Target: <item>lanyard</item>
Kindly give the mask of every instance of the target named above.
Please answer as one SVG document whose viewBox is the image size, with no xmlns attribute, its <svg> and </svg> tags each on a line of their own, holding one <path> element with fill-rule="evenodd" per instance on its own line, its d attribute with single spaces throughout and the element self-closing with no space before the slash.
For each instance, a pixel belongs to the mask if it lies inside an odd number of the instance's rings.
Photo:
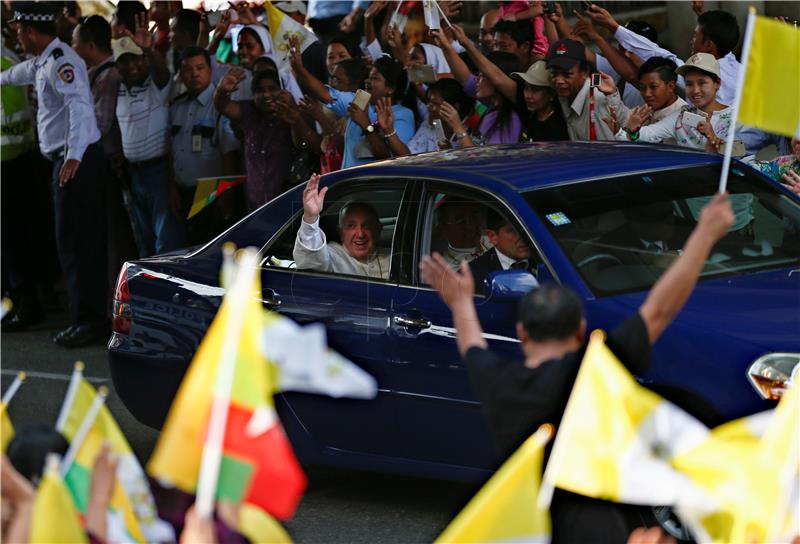
<svg viewBox="0 0 800 544">
<path fill-rule="evenodd" d="M 594 119 L 595 103 L 593 88 L 590 87 L 589 92 L 589 132 L 589 141 L 596 141 L 597 139 L 595 123 Z"/>
</svg>

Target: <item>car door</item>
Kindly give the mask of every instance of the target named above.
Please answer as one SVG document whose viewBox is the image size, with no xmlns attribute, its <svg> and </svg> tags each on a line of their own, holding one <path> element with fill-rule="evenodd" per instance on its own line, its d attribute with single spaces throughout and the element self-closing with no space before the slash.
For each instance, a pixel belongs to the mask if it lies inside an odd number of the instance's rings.
<svg viewBox="0 0 800 544">
<path fill-rule="evenodd" d="M 284 421 L 303 460 L 313 461 L 316 456 L 345 451 L 379 455 L 392 455 L 396 453 L 396 440 L 393 430 L 391 401 L 384 385 L 392 365 L 389 325 L 392 299 L 397 285 L 390 280 L 295 269 L 292 250 L 302 214 L 302 203 L 297 201 L 295 214 L 271 244 L 263 250 L 263 299 L 265 305 L 303 325 L 314 322 L 326 325 L 328 345 L 377 378 L 381 391 L 375 400 L 335 399 L 324 396 L 300 393 L 287 393 L 282 396 L 288 411 L 284 412 Z M 377 209 L 383 226 L 379 245 L 393 252 L 396 221 L 407 185 L 405 180 L 376 178 L 365 180 L 353 179 L 333 183 L 325 199 L 325 208 L 319 222 L 330 242 L 335 240 L 338 213 L 344 203 L 366 200 Z"/>
<path fill-rule="evenodd" d="M 417 438 L 406 443 L 403 450 L 405 456 L 418 460 L 480 468 L 495 468 L 497 460 L 493 439 L 470 385 L 466 368 L 457 350 L 451 313 L 435 292 L 419 280 L 418 267 L 419 258 L 438 245 L 428 237 L 435 229 L 435 208 L 444 195 L 461 199 L 473 199 L 515 218 L 513 211 L 491 192 L 470 191 L 455 183 L 426 182 L 418 199 L 420 204 L 413 228 L 403 229 L 407 234 L 402 241 L 405 275 L 396 289 L 392 315 L 391 332 L 395 339 L 396 364 L 406 369 L 396 386 L 402 405 L 398 409 L 397 432 L 404 435 L 414 434 Z M 475 301 L 484 334 L 490 348 L 509 358 L 521 360 L 522 354 L 515 332 L 516 302 L 496 302 L 484 296 L 476 296 Z"/>
</svg>

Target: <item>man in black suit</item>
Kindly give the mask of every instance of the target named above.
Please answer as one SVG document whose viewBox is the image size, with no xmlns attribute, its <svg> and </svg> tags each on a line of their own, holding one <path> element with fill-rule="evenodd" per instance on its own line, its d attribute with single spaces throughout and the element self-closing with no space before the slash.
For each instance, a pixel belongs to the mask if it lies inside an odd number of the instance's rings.
<svg viewBox="0 0 800 544">
<path fill-rule="evenodd" d="M 492 272 L 517 268 L 532 271 L 534 263 L 531 258 L 531 249 L 512 223 L 498 213 L 492 210 L 488 212 L 486 236 L 494 246 L 469 263 L 470 268 L 475 279 L 476 294 L 485 294 L 485 278 Z"/>
</svg>

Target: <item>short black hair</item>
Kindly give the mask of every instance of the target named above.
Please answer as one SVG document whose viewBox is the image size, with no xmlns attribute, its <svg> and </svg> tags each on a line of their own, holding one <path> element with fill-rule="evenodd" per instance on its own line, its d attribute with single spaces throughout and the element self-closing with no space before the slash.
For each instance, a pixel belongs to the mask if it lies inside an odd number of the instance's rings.
<svg viewBox="0 0 800 544">
<path fill-rule="evenodd" d="M 513 21 L 505 20 L 501 20 L 496 23 L 493 29 L 494 34 L 500 33 L 509 35 L 512 40 L 516 42 L 518 46 L 526 42 L 530 43 L 532 46 L 534 39 L 533 28 L 530 20 Z"/>
<path fill-rule="evenodd" d="M 326 50 L 329 45 L 334 43 L 338 43 L 347 49 L 352 58 L 359 58 L 363 55 L 359 48 L 355 47 L 353 41 L 349 39 L 344 35 L 338 34 L 332 37 L 328 42 L 326 46 Z"/>
<path fill-rule="evenodd" d="M 520 70 L 519 59 L 515 54 L 509 52 L 497 51 L 492 51 L 486 55 L 487 59 L 500 68 L 502 72 L 508 76 L 512 73 Z"/>
<path fill-rule="evenodd" d="M 258 88 L 261 81 L 264 80 L 270 80 L 276 83 L 280 87 L 282 87 L 282 83 L 279 75 L 277 70 L 264 69 L 266 70 L 256 71 L 258 72 L 253 72 L 251 83 L 251 90 L 254 94 Z"/>
<path fill-rule="evenodd" d="M 69 444 L 62 434 L 54 430 L 51 425 L 39 424 L 22 426 L 15 433 L 8 445 L 6 453 L 14 468 L 29 481 L 36 482 L 43 474 L 47 453 L 55 453 L 63 456 L 67 451 Z"/>
<path fill-rule="evenodd" d="M 273 71 L 277 73 L 278 69 L 276 64 L 274 60 L 268 56 L 264 55 L 259 57 L 253 61 L 253 65 L 252 72 L 254 73 L 262 71 Z"/>
<path fill-rule="evenodd" d="M 203 56 L 208 66 L 211 67 L 211 60 L 209 52 L 204 48 L 197 46 L 189 46 L 184 49 L 181 53 L 180 57 L 180 61 L 181 65 L 185 61 L 191 58 L 199 56 Z"/>
<path fill-rule="evenodd" d="M 430 98 L 430 93 L 434 91 L 439 92 L 444 100 L 456 108 L 459 114 L 462 119 L 471 113 L 474 109 L 474 99 L 466 93 L 461 84 L 453 78 L 444 78 L 438 80 L 430 85 L 427 90 L 426 97 Z"/>
<path fill-rule="evenodd" d="M 520 301 L 518 309 L 518 320 L 531 339 L 535 341 L 562 340 L 574 335 L 579 329 L 583 315 L 583 306 L 581 298 L 570 288 L 552 283 L 545 283 L 525 295 Z"/>
<path fill-rule="evenodd" d="M 182 8 L 175 13 L 174 18 L 174 30 L 180 31 L 186 33 L 190 36 L 192 43 L 196 43 L 199 35 L 200 29 L 201 16 L 199 12 L 189 9 Z"/>
<path fill-rule="evenodd" d="M 486 226 L 487 230 L 491 230 L 497 233 L 502 227 L 512 223 L 505 216 L 493 209 L 490 209 L 487 214 L 486 221 Z"/>
<path fill-rule="evenodd" d="M 374 62 L 373 67 L 383 76 L 386 81 L 387 86 L 393 87 L 394 91 L 392 97 L 395 102 L 401 100 L 406 90 L 408 80 L 406 72 L 402 65 L 391 57 L 384 56 Z"/>
<path fill-rule="evenodd" d="M 135 19 L 137 15 L 148 12 L 147 8 L 139 0 L 122 0 L 117 4 L 116 19 L 118 25 L 122 25 L 130 31 L 135 33 Z"/>
<path fill-rule="evenodd" d="M 341 68 L 346 73 L 352 88 L 362 88 L 365 80 L 366 80 L 369 74 L 369 69 L 366 63 L 360 58 L 351 58 L 347 59 L 343 59 L 336 64 L 336 68 Z"/>
<path fill-rule="evenodd" d="M 631 20 L 625 24 L 625 28 L 648 39 L 656 45 L 658 42 L 658 32 L 653 26 L 646 22 L 638 20 Z"/>
<path fill-rule="evenodd" d="M 92 15 L 82 22 L 79 27 L 78 33 L 78 37 L 81 42 L 94 44 L 97 49 L 103 52 L 111 52 L 111 27 L 107 20 L 99 15 Z"/>
<path fill-rule="evenodd" d="M 666 83 L 677 81 L 677 76 L 676 72 L 677 66 L 675 62 L 670 59 L 663 57 L 651 57 L 641 65 L 638 74 L 638 78 L 641 79 L 645 74 L 652 73 L 657 73 L 660 79 Z"/>
<path fill-rule="evenodd" d="M 738 45 L 740 33 L 738 21 L 733 14 L 724 11 L 716 10 L 705 12 L 699 16 L 697 22 L 703 34 L 704 39 L 712 41 L 716 45 L 718 57 L 723 57 L 732 51 Z"/>
</svg>

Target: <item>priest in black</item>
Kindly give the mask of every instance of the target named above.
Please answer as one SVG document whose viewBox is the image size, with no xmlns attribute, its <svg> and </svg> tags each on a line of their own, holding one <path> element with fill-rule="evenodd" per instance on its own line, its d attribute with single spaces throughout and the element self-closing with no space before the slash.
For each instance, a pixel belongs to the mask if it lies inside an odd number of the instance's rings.
<svg viewBox="0 0 800 544">
<path fill-rule="evenodd" d="M 468 264 L 475 281 L 475 294 L 485 294 L 486 287 L 485 280 L 489 273 L 501 270 L 516 269 L 522 269 L 530 272 L 534 269 L 530 247 L 511 222 L 496 212 L 490 211 L 487 216 L 487 221 L 486 235 L 493 246 Z"/>
</svg>

